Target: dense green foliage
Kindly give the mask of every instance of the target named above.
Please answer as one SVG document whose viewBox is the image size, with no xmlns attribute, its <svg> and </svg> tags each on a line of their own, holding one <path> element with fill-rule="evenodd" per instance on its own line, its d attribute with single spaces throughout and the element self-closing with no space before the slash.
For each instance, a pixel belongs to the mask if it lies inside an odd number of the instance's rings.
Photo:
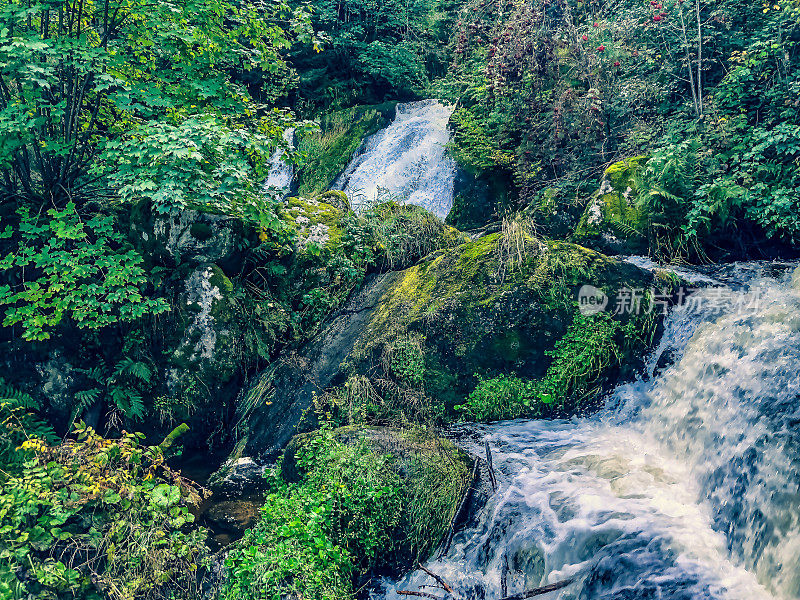
<svg viewBox="0 0 800 600">
<path fill-rule="evenodd" d="M 198 590 L 198 567 L 202 565 L 205 551 L 205 532 L 199 528 L 187 533 L 182 528 L 194 518 L 188 511 L 186 495 L 193 489 L 165 465 L 161 448 L 141 445 L 141 435 L 126 434 L 116 440 L 104 439 L 84 425 L 74 431 L 78 438 L 53 447 L 34 437 L 27 438 L 20 449 L 29 454 L 18 474 L 3 476 L 0 507 L 0 594 L 5 598 L 73 598 L 126 600 L 136 598 L 192 597 Z"/>
<path fill-rule="evenodd" d="M 735 2 L 693 3 L 608 2 L 603 4 L 563 1 L 544 5 L 508 2 L 491 3 L 475 0 L 462 9 L 454 42 L 455 64 L 438 88 L 459 105 L 451 120 L 454 127 L 453 153 L 460 162 L 477 173 L 506 173 L 516 191 L 519 205 L 539 210 L 556 195 L 560 212 L 573 215 L 583 205 L 573 199 L 587 193 L 607 165 L 625 156 L 652 155 L 633 194 L 653 218 L 648 231 L 654 256 L 694 258 L 719 245 L 731 250 L 730 238 L 748 243 L 763 235 L 792 243 L 796 239 L 798 123 L 797 81 L 800 70 L 800 7 L 792 0 L 768 5 Z"/>
<path fill-rule="evenodd" d="M 112 216 L 97 213 L 84 222 L 78 214 L 74 203 L 68 202 L 64 210 L 48 209 L 45 215 L 32 215 L 26 205 L 18 209 L 19 222 L 17 236 L 9 224 L 2 235 L 6 238 L 18 237 L 18 245 L 0 261 L 0 270 L 11 271 L 11 285 L 0 285 L 0 306 L 7 306 L 2 324 L 9 328 L 21 323 L 23 339 L 40 340 L 49 338 L 52 330 L 67 317 L 80 328 L 101 328 L 118 322 L 135 320 L 148 313 L 157 314 L 166 310 L 167 306 L 163 300 L 143 297 L 139 289 L 146 279 L 141 256 L 132 249 L 126 247 L 124 235 L 114 229 Z"/>
<path fill-rule="evenodd" d="M 344 108 L 357 104 L 378 104 L 390 99 L 407 98 L 423 91 L 434 77 L 440 76 L 446 71 L 448 60 L 447 44 L 454 16 L 452 0 L 424 0 L 373 2 L 366 0 L 349 0 L 342 2 L 324 0 L 313 3 L 312 22 L 314 28 L 324 40 L 324 52 L 316 53 L 308 45 L 299 47 L 290 54 L 290 63 L 297 69 L 299 77 L 297 101 L 299 110 L 315 112 L 319 109 Z"/>
<path fill-rule="evenodd" d="M 271 5 L 267 17 L 255 6 L 225 2 L 85 2 L 70 3 L 5 3 L 1 14 L 0 55 L 2 90 L 0 108 L 2 191 L 8 197 L 64 205 L 67 199 L 88 199 L 109 187 L 102 176 L 109 173 L 122 178 L 128 193 L 158 190 L 189 194 L 193 190 L 181 187 L 193 180 L 152 171 L 115 173 L 123 155 L 132 160 L 165 143 L 177 133 L 187 140 L 209 136 L 216 141 L 232 138 L 229 152 L 246 158 L 253 145 L 243 142 L 248 134 L 268 125 L 280 126 L 275 117 L 260 110 L 233 75 L 259 69 L 278 75 L 287 71 L 278 51 L 290 45 L 291 35 L 269 20 L 292 18 L 297 32 L 309 36 L 303 25 L 304 14 L 281 4 Z M 179 172 L 192 168 L 210 173 L 219 168 L 217 186 L 233 176 L 243 182 L 244 176 L 225 164 L 196 165 L 193 161 L 204 149 L 202 143 L 183 143 Z M 273 99 L 284 92 L 288 79 L 278 76 L 262 94 Z M 175 168 L 173 152 L 164 152 L 163 160 Z M 198 202 L 206 200 L 200 188 Z"/>
<path fill-rule="evenodd" d="M 622 363 L 630 352 L 640 345 L 650 343 L 655 317 L 646 311 L 623 324 L 612 319 L 610 313 L 604 312 L 591 316 L 575 314 L 573 321 L 563 337 L 556 342 L 554 348 L 545 353 L 552 359 L 545 375 L 541 379 L 531 380 L 505 375 L 489 379 L 481 378 L 463 405 L 457 407 L 469 420 L 490 421 L 513 418 L 542 416 L 547 410 L 579 409 L 583 403 L 596 398 L 610 370 Z"/>
<path fill-rule="evenodd" d="M 462 491 L 467 467 L 455 458 L 449 448 L 429 439 L 424 433 L 408 433 L 409 441 L 397 444 L 385 436 L 398 435 L 381 429 L 345 443 L 341 438 L 350 435 L 349 431 L 324 429 L 301 440 L 283 460 L 283 466 L 269 476 L 273 489 L 263 508 L 261 520 L 229 553 L 225 563 L 231 576 L 225 581 L 220 597 L 232 599 L 260 598 L 274 600 L 288 596 L 339 599 L 352 595 L 358 578 L 377 568 L 391 566 L 401 555 L 423 560 L 443 534 Z M 411 456 L 404 448 L 411 444 Z"/>
</svg>

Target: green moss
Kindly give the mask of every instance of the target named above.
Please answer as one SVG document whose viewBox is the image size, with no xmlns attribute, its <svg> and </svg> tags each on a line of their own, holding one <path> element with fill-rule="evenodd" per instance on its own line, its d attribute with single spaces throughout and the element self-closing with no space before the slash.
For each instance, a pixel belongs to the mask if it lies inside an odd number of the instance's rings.
<svg viewBox="0 0 800 600">
<path fill-rule="evenodd" d="M 326 229 L 327 240 L 324 244 L 331 252 L 341 246 L 343 232 L 341 220 L 344 214 L 342 210 L 328 203 L 313 198 L 291 197 L 286 200 L 284 219 L 297 234 L 302 241 L 308 235 L 316 225 L 324 225 Z"/>
<path fill-rule="evenodd" d="M 612 299 L 623 286 L 646 287 L 652 284 L 652 274 L 578 245 L 558 241 L 540 242 L 530 239 L 520 263 L 511 270 L 503 258 L 504 234 L 498 233 L 437 253 L 396 275 L 375 310 L 364 332 L 356 342 L 348 361 L 349 373 L 394 379 L 403 389 L 414 388 L 403 392 L 418 406 L 393 405 L 404 418 L 418 419 L 423 415 L 444 417 L 475 388 L 475 374 L 487 378 L 511 374 L 532 380 L 543 378 L 554 359 L 551 351 L 565 335 L 577 312 L 577 290 L 586 283 L 604 290 Z M 414 387 L 383 366 L 385 357 L 398 342 L 412 335 L 420 336 L 425 368 L 423 383 Z M 600 361 L 602 372 L 619 362 Z M 378 385 L 376 395 L 384 394 Z M 380 418 L 388 418 L 384 409 Z"/>
<path fill-rule="evenodd" d="M 351 210 L 350 203 L 346 193 L 340 190 L 328 190 L 315 196 L 315 199 L 321 202 L 325 202 L 344 212 Z"/>
<path fill-rule="evenodd" d="M 218 288 L 223 297 L 232 293 L 234 289 L 233 283 L 225 274 L 219 266 L 215 265 L 210 265 L 213 272 L 209 280 L 210 284 L 214 287 Z"/>
<path fill-rule="evenodd" d="M 576 240 L 595 245 L 603 235 L 618 239 L 628 252 L 637 252 L 643 249 L 645 235 L 650 216 L 636 200 L 635 191 L 635 178 L 643 163 L 647 160 L 647 156 L 636 156 L 614 163 L 606 169 L 600 189 L 590 197 L 585 211 L 576 229 Z"/>
<path fill-rule="evenodd" d="M 633 187 L 635 175 L 648 158 L 647 156 L 637 156 L 627 158 L 612 164 L 605 170 L 604 177 L 610 184 L 615 191 L 624 193 L 629 187 Z"/>
</svg>

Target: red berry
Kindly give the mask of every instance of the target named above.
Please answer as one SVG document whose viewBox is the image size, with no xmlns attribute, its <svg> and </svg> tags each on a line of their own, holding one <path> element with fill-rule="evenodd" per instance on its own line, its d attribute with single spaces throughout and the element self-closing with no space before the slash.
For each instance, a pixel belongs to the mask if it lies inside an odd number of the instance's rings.
<svg viewBox="0 0 800 600">
<path fill-rule="evenodd" d="M 583 41 L 588 41 L 588 35 L 584 34 L 582 37 Z"/>
<path fill-rule="evenodd" d="M 596 22 L 594 22 L 593 26 L 596 28 L 600 27 L 598 26 L 600 25 Z"/>
<path fill-rule="evenodd" d="M 661 20 L 661 16 L 659 15 L 655 15 L 653 18 L 653 19 L 655 22 L 659 22 Z"/>
<path fill-rule="evenodd" d="M 619 61 L 615 61 L 614 64 L 615 67 L 619 67 L 620 66 L 620 62 Z"/>
<path fill-rule="evenodd" d="M 604 52 L 605 48 L 605 46 L 603 45 L 601 45 L 597 48 L 598 52 Z"/>
</svg>

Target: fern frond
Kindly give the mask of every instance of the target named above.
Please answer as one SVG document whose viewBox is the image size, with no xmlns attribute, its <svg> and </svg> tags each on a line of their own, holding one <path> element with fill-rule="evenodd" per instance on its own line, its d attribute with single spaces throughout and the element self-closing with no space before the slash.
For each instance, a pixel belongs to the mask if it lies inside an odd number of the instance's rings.
<svg viewBox="0 0 800 600">
<path fill-rule="evenodd" d="M 115 374 L 126 374 L 139 380 L 145 383 L 149 383 L 152 377 L 152 371 L 149 365 L 145 362 L 136 360 L 130 357 L 125 357 L 118 362 L 115 368 Z"/>
<path fill-rule="evenodd" d="M 6 382 L 4 379 L 0 378 L 0 402 L 7 404 L 11 408 L 18 408 L 32 410 L 36 410 L 40 408 L 39 403 L 29 395 L 15 388 Z"/>
</svg>

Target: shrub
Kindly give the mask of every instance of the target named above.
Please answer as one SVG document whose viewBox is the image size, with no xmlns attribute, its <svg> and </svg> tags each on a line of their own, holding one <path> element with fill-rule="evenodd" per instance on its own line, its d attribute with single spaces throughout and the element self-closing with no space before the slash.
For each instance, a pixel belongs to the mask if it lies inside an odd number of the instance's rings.
<svg viewBox="0 0 800 600">
<path fill-rule="evenodd" d="M 599 389 L 599 380 L 606 370 L 620 361 L 621 352 L 616 340 L 617 333 L 621 326 L 608 312 L 602 312 L 595 315 L 588 316 L 576 314 L 565 335 L 556 343 L 554 348 L 547 353 L 553 360 L 542 382 L 541 397 L 547 403 L 556 401 L 563 403 L 569 398 L 579 403 L 595 394 Z"/>
<path fill-rule="evenodd" d="M 147 280 L 142 257 L 133 249 L 126 248 L 123 233 L 114 230 L 114 217 L 105 214 L 80 215 L 71 201 L 64 210 L 48 209 L 46 217 L 31 214 L 26 208 L 19 208 L 16 233 L 10 224 L 0 234 L 0 238 L 12 239 L 12 251 L 0 260 L 0 272 L 7 271 L 9 284 L 0 284 L 0 307 L 6 307 L 3 325 L 7 327 L 21 325 L 23 338 L 27 340 L 42 340 L 50 338 L 52 330 L 68 318 L 79 328 L 100 328 L 117 322 L 134 320 L 146 314 L 159 314 L 169 307 L 163 300 L 144 297 L 141 288 Z"/>
<path fill-rule="evenodd" d="M 287 484 L 274 472 L 270 477 L 273 490 L 262 509 L 262 519 L 230 553 L 226 561 L 229 576 L 222 586 L 221 598 L 233 600 L 259 598 L 279 600 L 288 597 L 300 597 L 339 600 L 352 594 L 352 576 L 375 566 L 382 555 L 391 551 L 399 542 L 394 534 L 400 521 L 402 502 L 400 477 L 392 467 L 390 457 L 373 454 L 364 443 L 349 446 L 337 441 L 331 431 L 323 431 L 296 449 L 296 469 L 304 475 L 300 484 Z"/>
<path fill-rule="evenodd" d="M 0 495 L 0 596 L 48 599 L 75 598 L 84 599 L 107 598 L 118 600 L 196 597 L 198 568 L 205 556 L 205 532 L 202 528 L 185 533 L 182 527 L 194 520 L 187 507 L 187 494 L 195 492 L 190 483 L 166 467 L 161 447 L 140 445 L 141 434 L 125 434 L 118 440 L 105 439 L 82 425 L 75 431 L 78 438 L 53 447 L 35 438 L 25 440 L 21 449 L 33 453 L 19 475 L 5 477 Z"/>
<path fill-rule="evenodd" d="M 487 379 L 479 379 L 479 383 L 469 396 L 464 405 L 455 407 L 471 420 L 482 421 L 492 421 L 515 418 L 523 416 L 534 416 L 540 411 L 539 386 L 537 382 L 507 375 L 502 375 L 498 377 Z"/>
</svg>

